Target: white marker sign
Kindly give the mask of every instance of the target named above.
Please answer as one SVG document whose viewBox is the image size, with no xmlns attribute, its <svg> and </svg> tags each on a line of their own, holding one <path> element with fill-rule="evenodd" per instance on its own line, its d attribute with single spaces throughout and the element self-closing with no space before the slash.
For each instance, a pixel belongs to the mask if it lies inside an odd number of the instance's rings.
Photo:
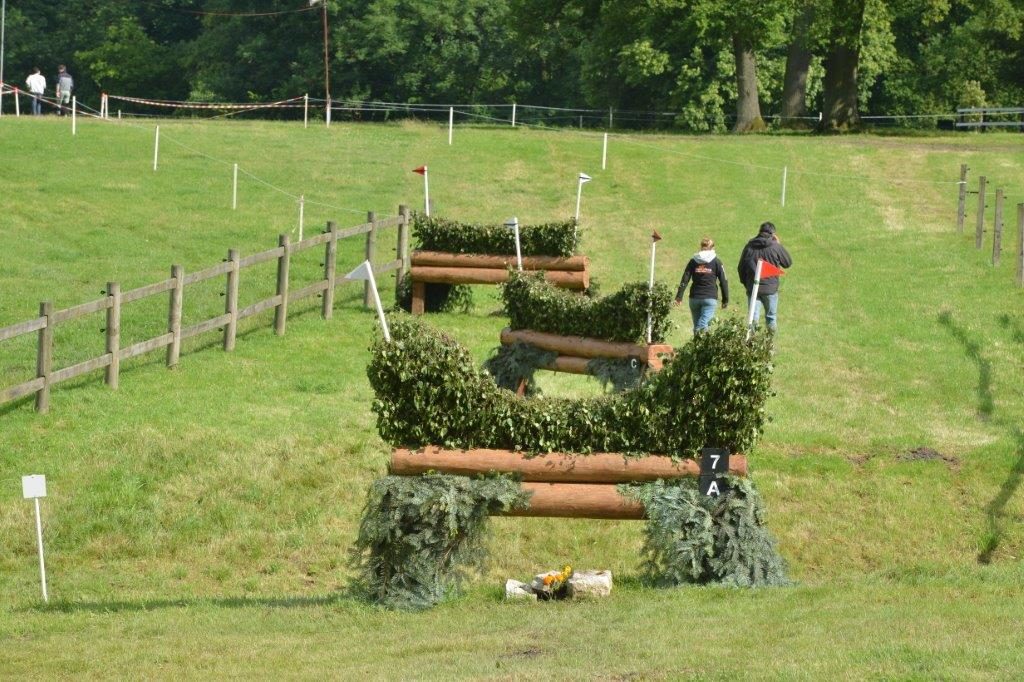
<svg viewBox="0 0 1024 682">
<path fill-rule="evenodd" d="M 374 276 L 372 265 L 368 259 L 344 277 L 345 280 L 364 281 L 369 281 L 376 308 L 382 328 L 384 337 L 387 342 L 391 341 L 390 333 L 377 288 Z"/>
<path fill-rule="evenodd" d="M 582 189 L 583 184 L 589 182 L 593 179 L 585 173 L 581 172 L 578 176 L 578 185 L 575 218 L 576 222 L 579 223 Z"/>
<path fill-rule="evenodd" d="M 22 477 L 23 495 L 24 499 L 33 499 L 35 507 L 36 524 L 39 558 L 42 592 L 44 601 L 48 602 L 42 534 L 40 505 L 38 500 L 46 496 L 46 480 L 44 475 L 30 475 Z"/>
<path fill-rule="evenodd" d="M 513 230 L 515 242 L 517 263 L 517 267 L 519 271 L 523 271 L 520 241 L 519 221 L 517 217 L 514 216 L 505 222 L 504 226 Z"/>
</svg>

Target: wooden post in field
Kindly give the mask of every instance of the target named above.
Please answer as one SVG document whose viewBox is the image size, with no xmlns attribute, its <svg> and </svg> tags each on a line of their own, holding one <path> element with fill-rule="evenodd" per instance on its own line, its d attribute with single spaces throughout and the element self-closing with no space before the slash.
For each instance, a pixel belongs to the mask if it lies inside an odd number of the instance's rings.
<svg viewBox="0 0 1024 682">
<path fill-rule="evenodd" d="M 119 366 L 121 299 L 120 285 L 116 282 L 108 282 L 106 293 L 111 302 L 106 312 L 106 352 L 111 355 L 110 364 L 106 366 L 105 380 L 108 386 L 116 390 L 119 386 Z"/>
<path fill-rule="evenodd" d="M 230 316 L 224 330 L 223 347 L 225 351 L 232 351 L 235 347 L 238 317 L 238 299 L 240 268 L 240 258 L 238 249 L 229 249 L 228 254 L 228 260 L 231 264 L 231 269 L 227 272 L 226 294 L 225 313 Z"/>
<path fill-rule="evenodd" d="M 992 265 L 995 266 L 999 265 L 1001 254 L 1001 245 L 1003 229 L 1003 202 L 1004 198 L 1002 189 L 997 189 L 995 202 L 993 240 Z"/>
<path fill-rule="evenodd" d="M 985 206 L 986 176 L 979 176 L 978 204 L 976 230 L 976 248 L 981 249 L 983 245 L 983 234 L 984 228 Z"/>
<path fill-rule="evenodd" d="M 37 354 L 37 378 L 43 379 L 43 384 L 36 394 L 35 401 L 36 412 L 45 413 L 49 412 L 50 382 L 49 378 L 52 367 L 53 333 L 53 325 L 51 318 L 53 311 L 53 303 L 48 302 L 40 302 L 39 316 L 46 318 L 46 326 L 39 330 Z"/>
<path fill-rule="evenodd" d="M 279 336 L 284 335 L 286 328 L 288 301 L 290 258 L 290 239 L 288 234 L 280 234 L 279 239 L 279 246 L 283 251 L 278 260 L 277 277 L 277 288 L 276 293 L 280 297 L 280 301 L 275 311 L 274 326 L 275 334 Z"/>
<path fill-rule="evenodd" d="M 1024 287 L 1024 203 L 1018 203 L 1017 208 L 1018 236 L 1017 273 L 1017 283 L 1019 287 Z"/>
<path fill-rule="evenodd" d="M 182 308 L 184 287 L 184 268 L 179 265 L 173 265 L 171 269 L 171 276 L 175 281 L 174 287 L 170 290 L 169 295 L 170 300 L 169 305 L 168 331 L 172 336 L 171 342 L 168 346 L 167 357 L 167 364 L 170 369 L 177 365 L 180 356 Z"/>
<path fill-rule="evenodd" d="M 964 230 L 966 206 L 967 182 L 968 166 L 965 164 L 961 164 L 960 169 L 959 193 L 958 200 L 957 223 L 958 233 L 962 234 Z"/>
<path fill-rule="evenodd" d="M 401 219 L 398 227 L 397 244 L 397 258 L 401 259 L 402 263 L 399 273 L 399 281 L 408 275 L 410 268 L 409 240 L 410 220 L 410 213 L 409 208 L 405 205 L 399 205 L 399 212 Z"/>
<path fill-rule="evenodd" d="M 371 268 L 375 257 L 376 243 L 376 220 L 375 213 L 371 211 L 367 215 L 367 221 L 371 226 L 366 238 L 365 255 L 365 259 L 370 262 Z M 373 291 L 371 282 L 367 280 L 364 285 L 364 307 L 369 308 L 373 303 Z"/>
<path fill-rule="evenodd" d="M 337 226 L 334 221 L 328 221 L 326 231 L 331 234 L 325 248 L 324 275 L 327 286 L 322 297 L 322 318 L 327 319 L 333 318 L 334 294 L 336 283 Z"/>
</svg>

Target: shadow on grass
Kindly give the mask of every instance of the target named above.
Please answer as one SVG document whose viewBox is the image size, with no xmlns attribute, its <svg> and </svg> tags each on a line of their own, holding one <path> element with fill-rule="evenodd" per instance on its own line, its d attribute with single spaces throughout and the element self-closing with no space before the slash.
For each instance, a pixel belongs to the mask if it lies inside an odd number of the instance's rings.
<svg viewBox="0 0 1024 682">
<path fill-rule="evenodd" d="M 1007 479 L 1002 484 L 997 495 L 985 508 L 988 526 L 985 534 L 982 539 L 981 546 L 977 559 L 980 564 L 989 564 L 995 551 L 998 547 L 1004 533 L 1003 522 L 1005 515 L 1005 507 L 1019 488 L 1024 477 L 1024 431 L 1018 428 L 1014 434 L 1016 442 L 1016 459 Z"/>
<path fill-rule="evenodd" d="M 1015 342 L 1020 344 L 1024 344 L 1024 326 L 1018 321 L 1014 320 L 1007 314 L 1003 314 L 997 319 L 1002 327 L 1010 332 L 1011 339 Z"/>
<path fill-rule="evenodd" d="M 164 609 L 189 608 L 208 606 L 220 608 L 277 608 L 284 609 L 329 606 L 347 602 L 358 603 L 366 603 L 359 595 L 349 590 L 343 590 L 326 595 L 316 596 L 275 597 L 234 597 L 222 598 L 146 599 L 135 601 L 55 601 L 49 604 L 27 607 L 21 610 L 48 613 L 104 613 L 145 612 Z"/>
<path fill-rule="evenodd" d="M 947 329 L 956 341 L 960 343 L 964 350 L 967 357 L 977 365 L 979 376 L 977 391 L 978 399 L 978 415 L 985 419 L 990 418 L 994 410 L 994 401 L 991 388 L 992 380 L 992 363 L 982 356 L 980 344 L 971 338 L 966 330 L 962 327 L 957 325 L 948 311 L 944 311 L 938 315 L 938 323 Z"/>
</svg>

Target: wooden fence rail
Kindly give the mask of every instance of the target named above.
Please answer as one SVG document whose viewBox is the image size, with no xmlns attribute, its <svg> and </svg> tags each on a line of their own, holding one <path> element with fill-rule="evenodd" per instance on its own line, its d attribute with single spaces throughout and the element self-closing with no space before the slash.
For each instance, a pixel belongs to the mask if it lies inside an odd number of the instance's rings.
<svg viewBox="0 0 1024 682">
<path fill-rule="evenodd" d="M 38 334 L 36 378 L 0 390 L 0 405 L 35 394 L 35 410 L 44 413 L 48 411 L 52 386 L 102 368 L 105 372 L 105 381 L 113 390 L 119 387 L 121 361 L 165 348 L 167 367 L 177 366 L 183 340 L 223 328 L 223 350 L 234 350 L 239 321 L 272 308 L 275 312 L 273 326 L 277 336 L 285 333 L 289 304 L 318 295 L 323 297 L 321 313 L 326 320 L 332 318 L 335 289 L 340 283 L 336 273 L 338 240 L 366 234 L 365 256 L 373 262 L 378 235 L 382 229 L 397 228 L 396 259 L 373 265 L 376 274 L 399 270 L 402 277 L 409 272 L 409 242 L 410 212 L 402 205 L 397 216 L 378 220 L 371 212 L 366 223 L 338 231 L 335 222 L 329 222 L 324 232 L 292 244 L 288 235 L 281 235 L 277 248 L 242 257 L 237 249 L 231 249 L 222 263 L 186 274 L 182 265 L 173 265 L 170 278 L 123 292 L 118 282 L 108 282 L 102 298 L 56 311 L 50 301 L 40 303 L 39 317 L 0 328 L 0 342 L 33 333 Z M 61 369 L 53 369 L 54 327 L 101 311 L 105 313 L 105 354 Z M 166 333 L 128 346 L 121 347 L 121 312 L 125 304 L 168 292 L 168 320 Z M 225 276 L 225 313 L 189 326 L 182 327 L 182 310 L 186 286 Z M 238 307 L 239 280 L 243 269 L 274 260 L 278 261 L 275 295 L 242 308 Z M 323 279 L 299 289 L 290 289 L 290 262 L 293 255 L 318 246 L 324 246 Z"/>
</svg>

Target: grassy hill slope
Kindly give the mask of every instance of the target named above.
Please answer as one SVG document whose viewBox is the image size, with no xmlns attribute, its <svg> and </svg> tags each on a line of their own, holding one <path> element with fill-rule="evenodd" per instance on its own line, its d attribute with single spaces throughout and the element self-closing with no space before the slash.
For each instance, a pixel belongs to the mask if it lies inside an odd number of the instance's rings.
<svg viewBox="0 0 1024 682">
<path fill-rule="evenodd" d="M 460 127 L 450 148 L 443 131 L 429 125 L 343 125 L 305 130 L 295 124 L 161 121 L 161 167 L 152 171 L 153 125 L 82 122 L 74 139 L 62 121 L 3 117 L 0 132 L 4 200 L 0 210 L 0 327 L 33 317 L 42 299 L 63 307 L 95 298 L 108 280 L 131 288 L 164 278 L 174 262 L 190 271 L 217 263 L 233 247 L 246 254 L 271 247 L 297 224 L 296 195 L 305 194 L 307 235 L 332 219 L 344 227 L 422 200 L 421 178 L 409 169 L 429 163 L 436 212 L 465 220 L 537 222 L 572 215 L 578 171 L 595 177 L 583 190 L 584 248 L 605 291 L 646 276 L 649 231 L 659 229 L 658 278 L 674 285 L 702 235 L 711 234 L 731 275 L 743 244 L 762 220 L 773 220 L 796 262 L 782 284 L 773 420 L 751 462 L 797 588 L 751 592 L 705 588 L 655 592 L 637 584 L 639 523 L 498 518 L 493 525 L 493 563 L 464 599 L 419 616 L 379 612 L 348 598 L 346 558 L 369 481 L 383 472 L 388 450 L 376 435 L 365 371 L 374 320 L 355 285 L 340 290 L 334 320 L 322 321 L 313 302 L 294 309 L 285 337 L 273 336 L 269 312 L 246 321 L 235 353 L 220 352 L 216 332 L 187 344 L 179 368 L 168 372 L 159 353 L 124 363 L 119 392 L 106 390 L 98 373 L 54 389 L 50 415 L 36 415 L 27 401 L 0 410 L 0 669 L 17 673 L 191 675 L 249 670 L 274 674 L 543 677 L 818 676 L 970 676 L 1019 669 L 1022 653 L 1003 625 L 1021 611 L 1024 451 L 1024 292 L 1014 287 L 1015 202 L 1024 201 L 1019 135 L 849 138 L 612 136 L 607 171 L 600 171 L 601 136 L 562 131 Z M 607 604 L 533 607 L 500 603 L 498 583 L 566 562 L 615 570 L 620 590 Z M 995 269 L 970 236 L 955 233 L 956 182 L 961 162 L 1009 194 L 1003 263 Z M 471 315 L 432 315 L 484 360 L 504 323 L 494 290 L 478 287 Z M 43 503 L 52 606 L 39 607 L 31 504 L 20 499 L 20 475 L 46 473 L 51 494 Z M 103 350 L 102 317 L 94 316 L 57 334 L 57 367 L 90 357 Z M 5 387 L 33 376 L 34 336 L 0 343 L 0 380 Z M 160 297 L 125 313 L 123 343 L 161 333 L 167 302 Z M 215 315 L 223 306 L 216 283 L 186 300 L 186 320 Z M 243 277 L 242 305 L 273 290 L 273 265 Z M 598 390 L 580 377 L 545 376 L 545 391 L 568 396 Z M 230 209 L 232 162 L 274 187 L 242 174 L 238 211 Z M 318 253 L 308 252 L 293 263 L 293 277 L 317 277 Z M 339 273 L 361 261 L 361 243 L 352 239 L 340 250 Z M 689 338 L 689 313 L 680 308 L 672 343 Z M 743 315 L 741 287 L 733 274 L 735 303 L 724 315 Z M 779 207 L 782 166 L 790 173 L 786 208 Z"/>
</svg>

